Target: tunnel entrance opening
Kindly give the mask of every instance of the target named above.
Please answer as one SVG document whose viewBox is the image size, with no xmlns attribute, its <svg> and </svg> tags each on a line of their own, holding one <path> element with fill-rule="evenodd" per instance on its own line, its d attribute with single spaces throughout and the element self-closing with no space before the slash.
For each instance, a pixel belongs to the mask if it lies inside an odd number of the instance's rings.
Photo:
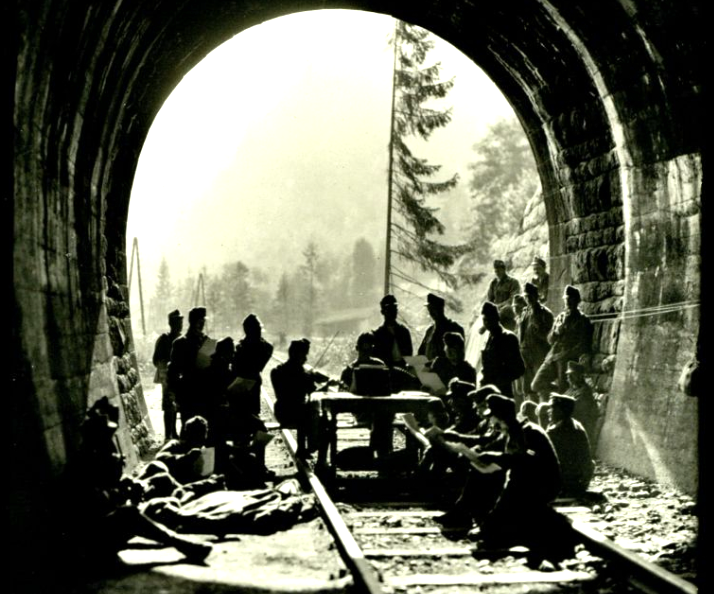
<svg viewBox="0 0 714 594">
<path fill-rule="evenodd" d="M 700 2 L 604 0 L 596 6 L 571 0 L 506 0 L 496 3 L 416 0 L 410 3 L 379 2 L 380 10 L 428 28 L 477 62 L 510 100 L 532 145 L 542 183 L 555 294 L 568 282 L 578 285 L 593 312 L 657 311 L 656 315 L 614 318 L 595 335 L 602 354 L 618 351 L 608 388 L 611 396 L 601 456 L 638 474 L 673 483 L 691 493 L 698 489 L 698 401 L 677 391 L 677 378 L 695 350 L 699 325 L 703 120 L 703 77 L 699 64 L 705 51 Z M 218 0 L 143 3 L 105 2 L 88 8 L 65 0 L 44 1 L 10 8 L 15 85 L 7 100 L 13 111 L 13 133 L 5 136 L 15 159 L 7 179 L 11 205 L 14 314 L 11 320 L 13 391 L 9 440 L 13 447 L 9 504 L 12 532 L 19 537 L 18 554 L 34 550 L 38 542 L 59 550 L 48 526 L 55 526 L 45 497 L 49 486 L 55 485 L 77 452 L 79 425 L 89 403 L 106 394 L 116 401 L 136 398 L 137 365 L 132 345 L 127 288 L 126 225 L 131 185 L 141 147 L 156 113 L 180 78 L 222 41 L 265 20 L 307 9 L 334 6 L 333 2 L 222 2 Z M 130 448 L 144 437 L 138 429 L 126 437 Z M 374 2 L 353 2 L 355 8 L 375 9 Z M 667 309 L 688 301 L 692 308 Z"/>
<path fill-rule="evenodd" d="M 251 311 L 260 316 L 270 341 L 277 344 L 304 335 L 315 341 L 317 353 L 330 342 L 326 364 L 345 365 L 351 360 L 357 332 L 380 324 L 388 188 L 390 112 L 394 90 L 394 18 L 360 11 L 322 10 L 281 17 L 242 32 L 213 51 L 190 71 L 167 99 L 154 120 L 137 163 L 127 221 L 126 246 L 132 328 L 141 383 L 155 432 L 159 427 L 152 351 L 157 337 L 168 329 L 166 315 L 175 308 L 184 313 L 199 303 L 208 307 L 207 333 L 214 338 L 242 338 L 241 320 Z M 520 276 L 528 274 L 533 253 L 548 256 L 545 214 L 539 194 L 531 203 L 542 212 L 532 233 L 532 244 L 509 255 L 506 237 L 493 247 L 490 238 L 519 232 L 519 220 L 539 183 L 530 145 L 512 109 L 496 86 L 470 59 L 434 35 L 425 68 L 440 64 L 440 80 L 455 82 L 444 99 L 430 101 L 428 108 L 449 112 L 451 121 L 425 140 L 413 133 L 407 140 L 414 153 L 447 171 L 441 178 L 457 173 L 460 182 L 450 191 L 426 200 L 447 229 L 440 239 L 451 245 L 480 240 L 481 251 L 471 251 L 451 268 L 463 277 L 455 288 L 448 287 L 434 274 L 393 258 L 400 275 L 389 289 L 400 299 L 400 315 L 419 341 L 430 321 L 423 304 L 427 289 L 450 295 L 462 309 L 449 314 L 468 327 L 490 281 L 492 259 L 506 257 Z M 315 266 L 313 285 L 306 284 L 306 271 Z"/>
</svg>

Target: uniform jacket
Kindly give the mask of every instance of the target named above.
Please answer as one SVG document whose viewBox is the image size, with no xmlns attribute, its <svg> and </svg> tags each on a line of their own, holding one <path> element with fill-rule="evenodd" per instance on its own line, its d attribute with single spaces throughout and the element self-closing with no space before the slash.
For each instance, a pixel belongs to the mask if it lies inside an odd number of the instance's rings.
<svg viewBox="0 0 714 594">
<path fill-rule="evenodd" d="M 382 325 L 373 331 L 375 341 L 373 354 L 376 358 L 380 359 L 390 367 L 403 364 L 403 358 L 407 356 L 412 356 L 413 350 L 411 335 L 409 329 L 398 321 L 392 326 Z M 395 345 L 399 352 L 399 358 L 395 358 Z"/>
<path fill-rule="evenodd" d="M 480 385 L 493 384 L 497 386 L 504 395 L 512 396 L 512 382 L 522 376 L 525 370 L 525 365 L 521 353 L 518 337 L 513 333 L 502 328 L 500 332 L 491 333 L 482 352 L 481 359 L 482 367 Z"/>
<path fill-rule="evenodd" d="M 425 355 L 428 360 L 432 360 L 439 356 L 444 356 L 443 335 L 448 332 L 456 332 L 465 337 L 465 332 L 462 326 L 448 318 L 445 319 L 428 327 L 418 350 L 418 355 Z"/>
</svg>

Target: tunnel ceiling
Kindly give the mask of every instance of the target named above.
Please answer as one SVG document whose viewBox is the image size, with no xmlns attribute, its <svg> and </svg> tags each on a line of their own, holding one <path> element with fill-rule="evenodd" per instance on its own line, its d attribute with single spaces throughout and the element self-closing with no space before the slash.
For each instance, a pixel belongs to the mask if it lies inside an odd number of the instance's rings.
<svg viewBox="0 0 714 594">
<path fill-rule="evenodd" d="M 245 29 L 269 19 L 299 11 L 324 8 L 353 8 L 389 14 L 424 26 L 453 44 L 476 62 L 493 79 L 516 110 L 531 141 L 543 183 L 551 222 L 586 214 L 594 205 L 575 201 L 563 204 L 560 189 L 580 182 L 579 176 L 593 174 L 588 158 L 614 150 L 618 133 L 627 158 L 637 163 L 659 161 L 670 155 L 689 153 L 698 145 L 699 128 L 693 116 L 691 88 L 695 75 L 691 48 L 678 45 L 671 29 L 683 29 L 697 20 L 693 5 L 670 5 L 667 23 L 658 22 L 659 12 L 648 13 L 649 2 L 601 1 L 594 10 L 582 2 L 533 0 L 410 2 L 227 2 L 223 0 L 196 0 L 143 2 L 129 0 L 119 3 L 96 3 L 88 9 L 81 3 L 59 1 L 43 3 L 44 13 L 24 14 L 29 29 L 41 34 L 35 63 L 22 64 L 36 72 L 23 80 L 27 97 L 38 91 L 43 120 L 49 121 L 48 147 L 48 166 L 59 170 L 50 172 L 66 183 L 89 184 L 109 198 L 107 216 L 116 221 L 126 220 L 131 183 L 140 150 L 156 113 L 183 75 L 218 45 Z M 605 109 L 610 100 L 623 128 L 614 132 Z M 657 130 L 648 125 L 647 112 L 660 112 L 662 127 Z M 67 150 L 76 169 L 86 172 L 73 178 L 67 168 Z M 119 255 L 114 265 L 120 277 L 125 267 Z M 53 78 L 48 86 L 39 84 L 48 70 Z M 678 79 L 663 80 L 670 67 Z M 609 208 L 608 197 L 597 208 Z"/>
</svg>

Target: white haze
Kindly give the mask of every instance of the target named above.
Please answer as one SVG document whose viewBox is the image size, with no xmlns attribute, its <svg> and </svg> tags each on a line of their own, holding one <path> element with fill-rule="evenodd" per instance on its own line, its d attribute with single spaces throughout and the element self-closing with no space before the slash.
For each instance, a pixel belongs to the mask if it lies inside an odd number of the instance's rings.
<svg viewBox="0 0 714 594">
<path fill-rule="evenodd" d="M 167 258 L 172 280 L 177 281 L 206 266 L 211 272 L 236 259 L 275 273 L 299 263 L 302 251 L 310 238 L 334 252 L 348 252 L 358 237 L 368 237 L 379 254 L 383 250 L 386 219 L 386 188 L 393 54 L 387 40 L 394 27 L 391 17 L 358 11 L 322 10 L 283 17 L 246 30 L 213 51 L 181 81 L 157 115 L 142 150 L 133 185 L 127 232 L 128 254 L 134 237 L 139 239 L 144 295 L 150 297 L 161 257 Z M 430 56 L 441 61 L 443 79 L 455 76 L 455 86 L 442 105 L 453 107 L 453 122 L 434 133 L 427 147 L 418 148 L 417 154 L 443 166 L 444 177 L 459 172 L 462 186 L 453 193 L 463 199 L 468 178 L 467 164 L 473 160 L 472 145 L 496 118 L 513 116 L 511 107 L 486 75 L 465 56 L 440 39 Z"/>
</svg>

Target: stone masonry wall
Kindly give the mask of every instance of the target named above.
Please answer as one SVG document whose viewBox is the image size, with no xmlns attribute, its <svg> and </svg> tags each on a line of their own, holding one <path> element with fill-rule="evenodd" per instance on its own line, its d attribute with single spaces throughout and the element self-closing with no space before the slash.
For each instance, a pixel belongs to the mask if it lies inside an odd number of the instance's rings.
<svg viewBox="0 0 714 594">
<path fill-rule="evenodd" d="M 603 394 L 609 392 L 611 386 L 618 341 L 619 323 L 611 321 L 612 313 L 621 309 L 624 280 L 616 280 L 622 275 L 623 231 L 620 208 L 615 208 L 612 213 L 605 213 L 571 221 L 566 225 L 569 233 L 568 244 L 573 251 L 577 253 L 571 283 L 579 289 L 583 298 L 583 311 L 589 315 L 608 314 L 605 318 L 593 318 L 594 326 L 592 367 L 588 379 L 596 392 Z M 522 286 L 532 276 L 531 261 L 537 255 L 549 261 L 548 224 L 542 194 L 538 193 L 527 204 L 518 232 L 510 237 L 504 238 L 495 244 L 493 253 L 502 254 L 509 266 L 509 273 L 520 281 Z M 546 304 L 556 316 L 563 310 L 562 292 L 551 290 Z M 591 278 L 588 267 L 596 266 L 602 280 L 579 282 Z M 612 245 L 602 245 L 609 240 Z"/>
</svg>

